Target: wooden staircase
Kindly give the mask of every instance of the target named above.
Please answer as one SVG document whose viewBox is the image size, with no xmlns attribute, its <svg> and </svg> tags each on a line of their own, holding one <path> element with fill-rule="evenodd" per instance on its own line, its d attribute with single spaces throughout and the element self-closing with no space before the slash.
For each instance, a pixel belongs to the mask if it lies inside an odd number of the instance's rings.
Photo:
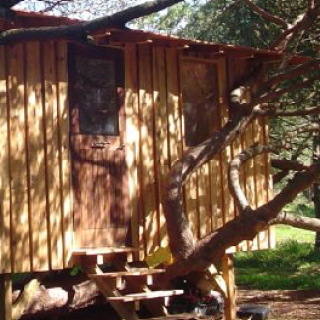
<svg viewBox="0 0 320 320">
<path fill-rule="evenodd" d="M 183 290 L 170 290 L 154 291 L 149 288 L 154 284 L 154 276 L 166 271 L 162 269 L 150 269 L 146 267 L 133 267 L 127 262 L 132 262 L 132 254 L 140 249 L 135 248 L 123 247 L 117 248 L 79 249 L 73 252 L 73 255 L 83 267 L 90 279 L 94 280 L 98 288 L 106 299 L 116 311 L 122 319 L 129 320 L 136 320 L 140 319 L 137 312 L 140 308 L 140 302 L 143 302 L 151 314 L 158 318 L 152 318 L 153 320 L 158 319 L 190 319 L 195 317 L 191 315 L 168 315 L 167 311 L 165 307 L 169 304 L 170 297 L 183 294 Z M 111 263 L 116 270 L 111 272 L 103 272 L 99 265 L 106 262 Z"/>
</svg>

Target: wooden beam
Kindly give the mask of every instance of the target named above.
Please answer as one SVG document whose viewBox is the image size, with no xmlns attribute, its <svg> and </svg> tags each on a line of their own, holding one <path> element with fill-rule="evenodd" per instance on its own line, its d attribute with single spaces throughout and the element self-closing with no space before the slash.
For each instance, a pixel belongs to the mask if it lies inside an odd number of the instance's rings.
<svg viewBox="0 0 320 320">
<path fill-rule="evenodd" d="M 228 295 L 225 299 L 225 303 L 224 318 L 226 320 L 236 320 L 236 303 L 235 282 L 234 271 L 232 257 L 229 255 L 225 255 L 222 260 L 222 266 L 223 276 L 226 282 L 227 286 Z"/>
<path fill-rule="evenodd" d="M 12 281 L 10 275 L 5 274 L 7 275 L 0 275 L 0 320 L 12 320 Z"/>
<path fill-rule="evenodd" d="M 190 43 L 190 52 L 207 53 L 216 53 L 223 52 L 223 46 L 209 43 L 196 43 L 192 42 L 194 43 Z"/>
</svg>

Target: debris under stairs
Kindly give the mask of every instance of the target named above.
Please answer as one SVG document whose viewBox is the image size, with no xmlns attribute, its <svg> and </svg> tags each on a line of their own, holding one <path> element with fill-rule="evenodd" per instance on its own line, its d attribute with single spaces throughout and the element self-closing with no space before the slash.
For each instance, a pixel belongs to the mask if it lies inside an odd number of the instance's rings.
<svg viewBox="0 0 320 320">
<path fill-rule="evenodd" d="M 168 319 L 172 320 L 185 319 L 195 319 L 194 315 L 183 314 L 179 315 L 168 315 L 167 311 L 165 307 L 169 304 L 170 297 L 183 294 L 183 290 L 171 290 L 153 291 L 149 288 L 154 284 L 153 281 L 155 275 L 166 272 L 162 269 L 151 269 L 144 267 L 133 267 L 127 262 L 132 262 L 134 253 L 140 250 L 136 248 L 124 247 L 111 248 L 103 248 L 89 249 L 85 248 L 74 251 L 73 255 L 83 267 L 90 278 L 94 280 L 98 288 L 104 296 L 107 301 L 111 304 L 121 318 L 127 320 L 140 320 L 137 312 L 140 308 L 140 302 L 142 302 L 153 316 L 152 320 L 161 320 Z M 104 263 L 112 264 L 116 271 L 109 272 L 105 272 L 98 266 Z"/>
</svg>

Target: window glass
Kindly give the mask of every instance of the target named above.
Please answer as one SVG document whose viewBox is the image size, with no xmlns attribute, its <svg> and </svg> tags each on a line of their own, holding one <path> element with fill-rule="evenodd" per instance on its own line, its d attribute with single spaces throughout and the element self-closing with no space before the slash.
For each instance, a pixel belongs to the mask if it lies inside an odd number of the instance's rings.
<svg viewBox="0 0 320 320">
<path fill-rule="evenodd" d="M 78 103 L 80 115 L 80 133 L 87 134 L 118 135 L 119 128 L 118 119 L 118 110 L 116 98 L 115 71 L 115 67 L 114 62 L 109 60 L 85 58 L 80 56 L 76 58 L 76 76 L 74 88 L 75 88 L 75 97 Z"/>
<path fill-rule="evenodd" d="M 193 60 L 183 60 L 181 74 L 182 96 L 182 105 L 184 120 L 186 146 L 195 146 L 201 143 L 211 136 L 213 132 L 217 130 L 218 118 L 218 100 L 217 68 L 214 63 L 209 63 Z"/>
</svg>

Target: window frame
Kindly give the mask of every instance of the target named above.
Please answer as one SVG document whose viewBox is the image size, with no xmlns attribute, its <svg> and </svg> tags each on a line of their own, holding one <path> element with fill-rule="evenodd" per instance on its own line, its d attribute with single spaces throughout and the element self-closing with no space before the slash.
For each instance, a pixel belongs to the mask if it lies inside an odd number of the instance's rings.
<svg viewBox="0 0 320 320">
<path fill-rule="evenodd" d="M 227 81 L 226 74 L 226 64 L 225 58 L 211 58 L 213 59 L 185 55 L 181 55 L 179 59 L 180 81 L 181 107 L 182 124 L 183 144 L 186 147 L 195 147 L 197 144 L 188 144 L 186 140 L 187 136 L 185 131 L 187 130 L 186 125 L 184 112 L 183 91 L 183 64 L 189 62 L 193 63 L 206 64 L 212 64 L 216 66 L 216 74 L 217 96 L 217 119 L 212 119 L 215 125 L 215 129 L 211 132 L 213 133 L 215 130 L 219 130 L 222 126 L 227 120 L 228 116 L 226 111 L 227 107 L 223 108 L 223 105 L 226 100 L 225 98 L 226 94 L 226 88 L 227 84 L 225 82 Z M 210 135 L 203 140 L 204 141 L 212 135 Z"/>
</svg>

